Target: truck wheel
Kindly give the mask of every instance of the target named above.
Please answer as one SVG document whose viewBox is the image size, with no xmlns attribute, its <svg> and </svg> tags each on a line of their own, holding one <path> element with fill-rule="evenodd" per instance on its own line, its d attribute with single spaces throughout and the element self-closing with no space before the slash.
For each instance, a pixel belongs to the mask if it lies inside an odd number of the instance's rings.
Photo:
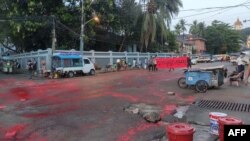
<svg viewBox="0 0 250 141">
<path fill-rule="evenodd" d="M 68 74 L 68 75 L 70 78 L 74 77 L 74 72 L 70 71 Z"/>
<path fill-rule="evenodd" d="M 89 73 L 91 75 L 95 75 L 95 70 L 91 69 Z"/>
<path fill-rule="evenodd" d="M 195 86 L 196 91 L 199 92 L 204 93 L 208 90 L 208 86 L 207 82 L 203 80 L 199 80 L 199 82 L 198 80 Z"/>
</svg>

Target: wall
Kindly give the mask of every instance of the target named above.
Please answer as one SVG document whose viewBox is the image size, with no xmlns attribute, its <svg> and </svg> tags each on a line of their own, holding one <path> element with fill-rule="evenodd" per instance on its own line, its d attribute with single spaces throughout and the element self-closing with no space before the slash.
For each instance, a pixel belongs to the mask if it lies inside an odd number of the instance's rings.
<svg viewBox="0 0 250 141">
<path fill-rule="evenodd" d="M 114 52 L 110 51 L 106 52 L 99 52 L 95 51 L 91 50 L 93 51 L 84 51 L 84 57 L 90 58 L 91 60 L 99 66 L 102 67 L 104 67 L 109 64 L 115 64 L 117 59 L 125 58 L 128 63 L 132 63 L 132 61 L 134 58 L 138 61 L 144 62 L 146 58 L 148 60 L 152 56 L 158 55 L 156 56 L 159 57 L 167 57 L 176 56 L 176 54 L 172 53 L 149 53 L 129 52 Z M 31 52 L 27 53 L 19 54 L 11 56 L 21 64 L 21 68 L 26 68 L 26 64 L 28 60 L 34 58 L 37 62 L 37 66 L 38 70 L 41 70 L 41 62 L 44 61 L 46 62 L 46 69 L 49 70 L 50 70 L 51 62 L 52 50 L 50 49 L 46 49 L 48 50 L 40 50 L 35 52 Z M 80 51 L 76 51 L 72 50 L 71 51 L 67 50 L 56 50 L 55 53 L 60 52 L 72 52 L 79 53 L 80 55 Z"/>
</svg>

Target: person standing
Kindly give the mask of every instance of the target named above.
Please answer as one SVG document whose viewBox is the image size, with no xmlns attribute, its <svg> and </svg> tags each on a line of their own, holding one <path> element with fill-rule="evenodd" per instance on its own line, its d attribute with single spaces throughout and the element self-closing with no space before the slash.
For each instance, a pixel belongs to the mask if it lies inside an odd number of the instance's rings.
<svg viewBox="0 0 250 141">
<path fill-rule="evenodd" d="M 153 72 L 153 60 L 152 55 L 148 62 L 148 70 L 151 71 L 152 70 Z"/>
<path fill-rule="evenodd" d="M 33 75 L 37 76 L 37 63 L 34 57 L 32 61 L 33 67 Z"/>
<path fill-rule="evenodd" d="M 157 71 L 157 59 L 156 61 L 157 57 L 156 55 L 153 59 L 153 71 Z"/>
<path fill-rule="evenodd" d="M 245 70 L 245 62 L 243 60 L 245 56 L 246 55 L 242 52 L 239 57 L 238 57 L 236 61 L 237 63 L 237 73 L 240 73 Z M 241 80 L 243 80 L 244 76 L 245 75 L 242 75 Z"/>
<path fill-rule="evenodd" d="M 187 56 L 187 69 L 191 69 L 192 68 L 192 64 L 190 56 Z"/>
<path fill-rule="evenodd" d="M 244 58 L 243 56 L 242 60 L 245 66 L 244 67 L 244 82 L 246 86 L 248 85 L 248 81 L 250 76 L 250 60 L 249 56 L 248 56 L 244 54 Z"/>
<path fill-rule="evenodd" d="M 27 63 L 27 67 L 29 74 L 29 79 L 32 79 L 33 75 L 33 62 L 30 60 L 29 59 Z"/>
<path fill-rule="evenodd" d="M 136 59 L 134 58 L 132 62 L 132 68 L 135 68 L 136 66 Z"/>
<path fill-rule="evenodd" d="M 145 56 L 143 67 L 144 69 L 148 69 L 147 68 L 148 61 L 146 57 Z"/>
<path fill-rule="evenodd" d="M 169 70 L 169 72 L 174 71 L 174 67 L 170 67 Z M 175 58 L 173 56 L 170 58 Z"/>
</svg>

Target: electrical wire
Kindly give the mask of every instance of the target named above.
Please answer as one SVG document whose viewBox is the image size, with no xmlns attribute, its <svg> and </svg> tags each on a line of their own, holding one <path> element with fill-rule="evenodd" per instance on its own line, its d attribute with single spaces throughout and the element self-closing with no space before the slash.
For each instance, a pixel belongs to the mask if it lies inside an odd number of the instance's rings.
<svg viewBox="0 0 250 141">
<path fill-rule="evenodd" d="M 248 6 L 250 5 L 246 5 L 250 3 L 249 0 L 248 0 L 244 2 L 239 4 L 228 6 L 214 7 L 209 7 L 197 9 L 192 9 L 180 10 L 181 12 L 190 11 L 200 11 L 204 10 L 217 9 L 233 8 L 236 7 Z"/>
</svg>

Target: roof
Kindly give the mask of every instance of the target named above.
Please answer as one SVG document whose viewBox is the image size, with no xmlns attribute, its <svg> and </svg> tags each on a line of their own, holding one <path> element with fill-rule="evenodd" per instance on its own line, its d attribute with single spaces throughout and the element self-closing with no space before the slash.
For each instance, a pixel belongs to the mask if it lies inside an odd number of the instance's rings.
<svg viewBox="0 0 250 141">
<path fill-rule="evenodd" d="M 209 70 L 222 69 L 224 68 L 224 65 L 220 65 L 222 66 L 217 66 L 204 68 L 199 68 L 202 70 Z"/>
<path fill-rule="evenodd" d="M 56 53 L 52 56 L 54 57 L 58 57 L 62 59 L 79 59 L 83 57 L 81 55 L 73 54 L 64 54 Z"/>
</svg>

